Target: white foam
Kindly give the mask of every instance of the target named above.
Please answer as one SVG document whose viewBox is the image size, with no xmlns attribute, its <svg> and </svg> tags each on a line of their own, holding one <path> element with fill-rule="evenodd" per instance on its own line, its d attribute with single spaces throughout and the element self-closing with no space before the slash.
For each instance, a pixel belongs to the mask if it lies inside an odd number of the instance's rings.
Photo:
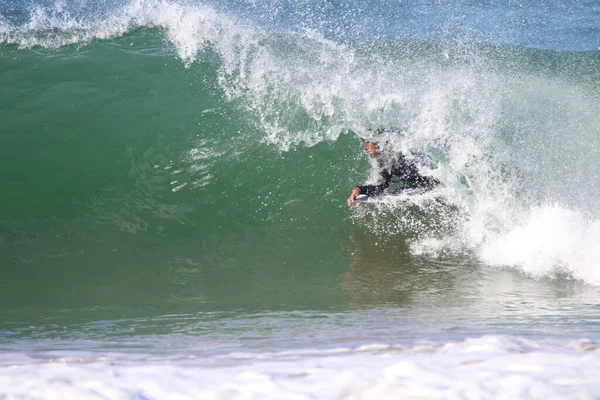
<svg viewBox="0 0 600 400">
<path fill-rule="evenodd" d="M 600 256 L 599 209 L 597 205 L 598 181 L 588 178 L 600 172 L 594 160 L 600 144 L 593 132 L 600 121 L 593 98 L 586 89 L 569 86 L 563 82 L 542 77 L 530 76 L 528 85 L 545 88 L 542 95 L 498 75 L 475 69 L 452 72 L 439 81 L 430 81 L 430 87 L 416 94 L 423 102 L 414 106 L 413 126 L 401 146 L 406 149 L 424 149 L 434 147 L 442 153 L 445 160 L 434 174 L 448 186 L 457 188 L 456 182 L 462 175 L 468 183 L 470 194 L 463 190 L 448 191 L 444 201 L 458 206 L 464 213 L 458 231 L 446 236 L 424 235 L 410 246 L 414 252 L 436 254 L 447 250 L 461 252 L 468 250 L 486 264 L 515 267 L 533 277 L 575 278 L 596 285 L 600 284 Z M 403 229 L 411 227 L 401 221 L 404 215 L 398 215 L 398 221 Z M 548 97 L 558 104 L 548 105 Z"/>
<path fill-rule="evenodd" d="M 132 29 L 139 27 L 160 28 L 164 29 L 168 40 L 174 44 L 181 59 L 188 65 L 195 60 L 197 53 L 202 50 L 209 40 L 219 37 L 224 33 L 223 27 L 229 23 L 228 18 L 224 15 L 218 15 L 211 7 L 200 5 L 190 6 L 164 0 L 132 0 L 122 6 L 115 6 L 107 18 L 90 15 L 85 17 L 72 15 L 63 1 L 57 1 L 50 7 L 35 6 L 30 10 L 29 21 L 20 27 L 6 29 L 1 43 L 16 44 L 23 48 L 41 47 L 46 48 L 55 48 L 80 43 L 87 43 L 95 39 L 108 39 L 121 36 Z"/>
<path fill-rule="evenodd" d="M 488 263 L 495 265 L 520 266 L 524 272 L 536 277 L 559 275 L 565 275 L 593 284 L 600 285 L 600 220 L 586 218 L 582 213 L 569 210 L 556 204 L 533 208 L 525 220 L 506 233 L 491 237 L 481 248 L 481 257 Z"/>
<path fill-rule="evenodd" d="M 23 356 L 17 356 L 13 365 L 4 360 L 0 370 L 0 394 L 9 399 L 27 397 L 46 399 L 64 398 L 93 399 L 147 398 L 151 399 L 174 398 L 304 399 L 321 398 L 379 399 L 412 398 L 446 399 L 451 398 L 597 398 L 600 394 L 600 353 L 598 344 L 586 340 L 553 342 L 528 340 L 516 337 L 489 336 L 443 343 L 417 343 L 410 345 L 368 345 L 336 352 L 319 350 L 276 353 L 248 353 L 243 359 L 234 354 L 215 357 L 135 357 L 110 353 L 97 357 L 61 357 L 23 360 Z"/>
</svg>

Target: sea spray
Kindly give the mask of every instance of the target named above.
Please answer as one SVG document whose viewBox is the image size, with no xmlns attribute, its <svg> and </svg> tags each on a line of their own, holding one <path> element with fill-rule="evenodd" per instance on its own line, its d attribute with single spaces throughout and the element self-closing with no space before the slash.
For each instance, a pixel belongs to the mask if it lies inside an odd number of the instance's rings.
<svg viewBox="0 0 600 400">
<path fill-rule="evenodd" d="M 0 397 L 181 397 L 303 398 L 494 397 L 598 398 L 600 302 L 598 287 L 598 104 L 600 60 L 597 40 L 600 15 L 596 4 L 576 1 L 412 2 L 363 0 L 258 2 L 254 1 L 0 0 Z M 386 141 L 444 184 L 427 194 L 384 207 L 346 206 L 351 188 L 367 180 L 371 170 L 359 138 Z"/>
<path fill-rule="evenodd" d="M 591 283 L 597 281 L 586 272 L 597 262 L 591 251 L 580 250 L 589 256 L 582 265 L 568 254 L 578 253 L 579 240 L 571 242 L 558 254 L 532 243 L 532 256 L 505 258 L 498 254 L 518 231 L 540 223 L 540 210 L 560 208 L 565 215 L 580 215 L 578 226 L 568 228 L 574 235 L 594 232 L 599 210 L 596 200 L 600 187 L 591 177 L 599 173 L 594 161 L 600 148 L 596 129 L 600 124 L 594 68 L 599 63 L 597 54 L 512 48 L 473 42 L 463 35 L 459 41 L 437 41 L 427 36 L 406 38 L 400 25 L 393 34 L 368 36 L 336 35 L 334 30 L 322 28 L 336 19 L 325 10 L 296 5 L 290 18 L 309 15 L 305 25 L 285 24 L 290 20 L 273 18 L 261 26 L 252 20 L 260 15 L 244 2 L 225 7 L 208 3 L 136 0 L 120 4 L 101 2 L 88 9 L 61 1 L 3 13 L 0 22 L 0 40 L 4 47 L 56 49 L 73 44 L 82 50 L 96 41 L 116 41 L 124 52 L 127 46 L 141 46 L 157 35 L 165 44 L 153 42 L 153 46 L 166 46 L 193 75 L 195 65 L 206 62 L 212 69 L 213 83 L 246 127 L 247 149 L 266 144 L 284 152 L 340 140 L 345 135 L 368 138 L 372 129 L 393 128 L 402 134 L 382 138 L 418 162 L 422 173 L 438 177 L 447 189 L 441 197 L 444 203 L 461 211 L 460 219 L 444 216 L 453 227 L 450 234 L 425 235 L 431 224 L 419 224 L 423 218 L 415 215 L 412 223 L 422 240 L 413 242 L 413 251 L 432 254 L 450 249 L 468 250 L 486 263 L 517 266 L 525 271 L 554 271 L 556 267 Z M 170 181 L 173 192 L 205 188 L 214 174 L 208 171 L 191 185 L 173 177 Z M 413 234 L 409 225 L 401 223 L 383 230 Z M 190 148 L 181 160 L 192 160 L 203 148 Z M 349 18 L 360 18 L 352 5 L 341 14 Z M 357 19 L 354 33 L 368 26 Z M 412 215 L 400 212 L 398 218 L 408 218 Z M 548 216 L 548 229 L 555 230 Z M 526 46 L 532 38 L 522 38 Z M 533 266 L 541 260 L 545 267 Z M 214 154 L 226 154 L 220 148 Z"/>
</svg>

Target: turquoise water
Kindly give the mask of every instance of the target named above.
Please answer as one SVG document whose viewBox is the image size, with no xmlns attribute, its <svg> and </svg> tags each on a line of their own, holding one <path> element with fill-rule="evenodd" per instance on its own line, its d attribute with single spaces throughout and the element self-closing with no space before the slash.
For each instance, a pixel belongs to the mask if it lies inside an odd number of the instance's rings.
<svg viewBox="0 0 600 400">
<path fill-rule="evenodd" d="M 599 7 L 593 3 L 462 2 L 368 3 L 275 2 L 270 4 L 152 1 L 32 2 L 26 6 L 10 1 L 0 5 L 0 365 L 4 396 L 87 398 L 165 398 L 175 386 L 188 398 L 198 397 L 199 376 L 216 376 L 203 384 L 206 396 L 286 397 L 290 395 L 328 397 L 377 398 L 384 378 L 389 395 L 430 387 L 427 397 L 489 398 L 514 389 L 511 363 L 542 366 L 522 372 L 524 392 L 510 392 L 520 398 L 534 398 L 532 386 L 551 397 L 563 397 L 566 386 L 581 398 L 597 395 L 598 337 L 600 210 L 597 205 L 600 143 Z M 383 139 L 416 159 L 422 171 L 444 182 L 437 192 L 394 205 L 347 207 L 346 200 L 352 187 L 367 180 L 371 169 L 358 141 L 381 127 L 395 129 Z M 473 353 L 500 382 L 494 390 L 466 369 L 464 386 L 457 385 L 452 366 L 468 366 Z M 298 387 L 256 389 L 243 380 L 228 393 L 221 382 L 247 373 Z M 402 379 L 381 355 L 422 371 Z M 361 378 L 363 364 L 373 366 L 362 392 L 339 377 Z M 101 379 L 105 388 L 87 391 L 97 369 L 115 372 Z M 447 365 L 433 386 L 426 376 L 433 364 Z M 564 365 L 580 365 L 588 374 L 573 375 L 571 384 L 560 383 L 571 374 Z M 324 367 L 313 381 L 293 380 Z M 119 375 L 144 382 L 132 389 Z M 471 383 L 483 391 L 461 391 Z M 158 376 L 149 379 L 142 370 L 146 367 Z"/>
</svg>

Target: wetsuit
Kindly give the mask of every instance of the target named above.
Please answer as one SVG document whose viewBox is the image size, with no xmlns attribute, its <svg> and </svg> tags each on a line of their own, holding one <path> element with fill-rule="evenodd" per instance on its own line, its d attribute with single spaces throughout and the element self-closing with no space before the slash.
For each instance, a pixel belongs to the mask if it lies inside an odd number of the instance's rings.
<svg viewBox="0 0 600 400">
<path fill-rule="evenodd" d="M 369 196 L 374 196 L 382 194 L 389 187 L 392 182 L 402 182 L 404 188 L 423 188 L 428 190 L 433 188 L 440 183 L 437 179 L 421 175 L 418 170 L 415 164 L 409 161 L 401 154 L 391 159 L 383 154 L 377 158 L 380 170 L 380 180 L 378 184 L 374 185 L 368 185 L 358 186 L 360 190 L 360 194 L 365 194 Z"/>
</svg>

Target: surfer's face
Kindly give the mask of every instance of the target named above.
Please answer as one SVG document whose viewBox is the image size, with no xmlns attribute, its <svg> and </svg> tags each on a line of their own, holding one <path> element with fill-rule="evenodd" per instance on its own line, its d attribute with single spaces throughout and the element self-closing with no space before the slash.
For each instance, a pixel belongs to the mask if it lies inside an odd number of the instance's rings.
<svg viewBox="0 0 600 400">
<path fill-rule="evenodd" d="M 364 150 L 368 152 L 370 157 L 376 157 L 380 155 L 379 148 L 378 144 L 375 142 L 365 142 L 364 145 Z"/>
</svg>

